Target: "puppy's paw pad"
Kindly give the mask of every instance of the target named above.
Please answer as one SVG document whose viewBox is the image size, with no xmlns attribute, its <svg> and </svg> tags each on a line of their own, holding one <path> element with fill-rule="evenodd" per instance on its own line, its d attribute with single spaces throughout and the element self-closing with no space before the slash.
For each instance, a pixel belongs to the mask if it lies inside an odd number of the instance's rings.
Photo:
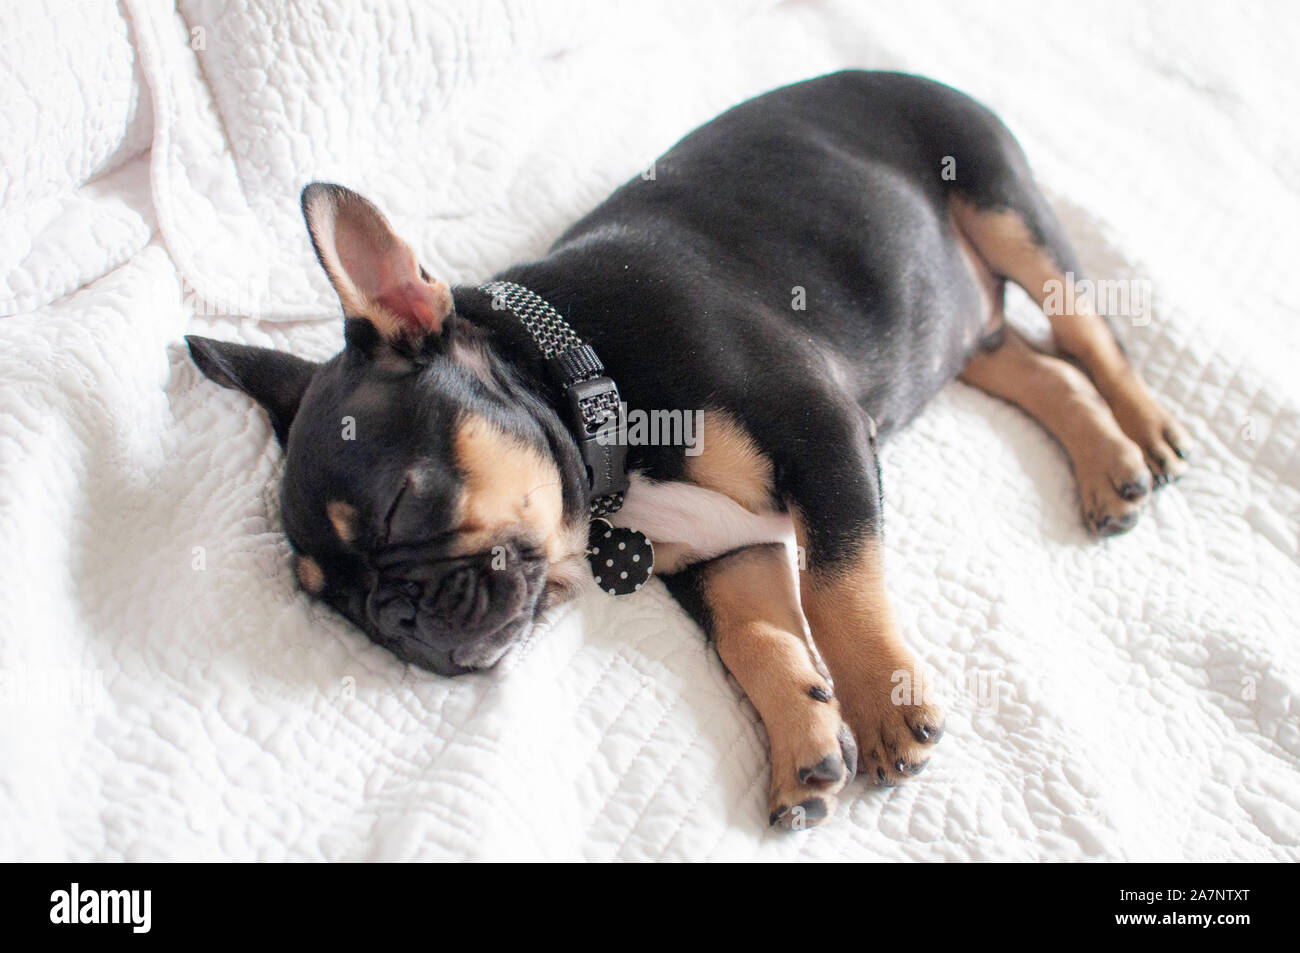
<svg viewBox="0 0 1300 953">
<path fill-rule="evenodd" d="M 1128 531 L 1136 525 L 1141 511 L 1141 505 L 1151 492 L 1153 481 L 1140 448 L 1126 437 L 1116 434 L 1114 439 L 1100 443 L 1087 453 L 1075 456 L 1075 468 L 1085 524 L 1092 532 L 1102 537 L 1117 535 Z"/>
<path fill-rule="evenodd" d="M 805 830 L 818 824 L 833 814 L 836 800 L 830 796 L 814 796 L 791 806 L 782 805 L 772 811 L 769 817 L 770 826 L 793 831 Z"/>
<path fill-rule="evenodd" d="M 813 710 L 819 717 L 811 727 L 801 721 L 802 729 L 785 732 L 768 726 L 772 752 L 772 772 L 769 808 L 771 823 L 791 829 L 799 829 L 819 822 L 832 813 L 835 805 L 834 794 L 853 778 L 857 769 L 858 751 L 853 734 L 841 719 L 837 706 L 819 702 Z"/>
<path fill-rule="evenodd" d="M 1135 507 L 1126 508 L 1117 506 L 1108 508 L 1103 505 L 1098 505 L 1085 513 L 1085 522 L 1092 531 L 1102 538 L 1123 534 L 1135 527 L 1141 512 Z"/>
<path fill-rule="evenodd" d="M 840 755 L 836 754 L 827 756 L 814 766 L 801 768 L 798 772 L 798 782 L 802 785 L 820 781 L 833 783 L 844 779 L 846 772 L 844 761 Z"/>
<path fill-rule="evenodd" d="M 1153 480 L 1140 450 L 1129 442 L 1121 458 L 1115 460 L 1107 469 L 1107 481 L 1111 489 L 1123 500 L 1130 503 L 1140 502 L 1149 495 L 1153 487 Z"/>
</svg>

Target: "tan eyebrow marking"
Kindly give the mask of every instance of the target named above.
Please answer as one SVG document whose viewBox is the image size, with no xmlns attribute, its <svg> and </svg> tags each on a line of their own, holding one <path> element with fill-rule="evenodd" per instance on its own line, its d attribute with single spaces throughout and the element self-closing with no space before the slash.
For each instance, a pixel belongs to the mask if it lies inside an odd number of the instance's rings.
<svg viewBox="0 0 1300 953">
<path fill-rule="evenodd" d="M 507 434 L 481 417 L 467 416 L 461 423 L 455 438 L 455 457 L 464 481 L 458 508 L 460 520 L 458 531 L 467 536 L 466 545 L 493 544 L 495 536 L 512 527 L 528 528 L 547 544 L 548 555 L 559 556 L 558 531 L 563 521 L 561 480 L 555 463 L 535 448 Z"/>
<path fill-rule="evenodd" d="M 356 508 L 344 501 L 333 501 L 328 504 L 326 508 L 327 515 L 339 539 L 346 544 L 351 542 L 356 538 L 357 516 Z"/>
<path fill-rule="evenodd" d="M 323 590 L 325 582 L 324 572 L 315 560 L 308 556 L 304 556 L 297 559 L 295 567 L 295 572 L 300 583 L 305 590 L 314 595 L 318 594 Z"/>
</svg>

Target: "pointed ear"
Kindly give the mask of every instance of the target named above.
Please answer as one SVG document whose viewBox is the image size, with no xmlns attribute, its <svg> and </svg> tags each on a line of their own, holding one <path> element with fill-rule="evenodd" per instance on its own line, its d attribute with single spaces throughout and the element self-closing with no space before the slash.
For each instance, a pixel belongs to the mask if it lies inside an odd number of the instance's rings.
<svg viewBox="0 0 1300 953">
<path fill-rule="evenodd" d="M 371 202 L 354 192 L 336 185 L 314 182 L 305 187 L 300 198 L 303 212 L 317 257 L 339 297 L 346 317 L 367 317 L 387 340 L 413 340 L 441 332 L 442 324 L 454 309 L 450 289 L 443 281 L 430 280 L 419 265 L 412 249 L 394 233 L 387 220 Z"/>
<path fill-rule="evenodd" d="M 285 446 L 290 428 L 301 400 L 319 365 L 284 352 L 190 335 L 185 338 L 194 362 L 207 377 L 225 387 L 242 391 L 250 396 L 266 409 L 281 447 Z"/>
</svg>

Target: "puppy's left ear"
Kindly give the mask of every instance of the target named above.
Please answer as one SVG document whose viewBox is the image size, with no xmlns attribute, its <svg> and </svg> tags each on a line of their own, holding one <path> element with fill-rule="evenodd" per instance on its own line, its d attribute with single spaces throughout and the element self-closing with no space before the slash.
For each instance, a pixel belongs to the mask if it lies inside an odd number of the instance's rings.
<svg viewBox="0 0 1300 953">
<path fill-rule="evenodd" d="M 346 317 L 367 317 L 386 340 L 412 342 L 431 334 L 438 334 L 454 307 L 450 290 L 444 282 L 429 279 L 418 263 L 413 250 L 392 229 L 386 218 L 371 202 L 349 189 L 315 181 L 304 188 L 301 198 L 303 212 L 317 257 L 339 297 Z"/>
<path fill-rule="evenodd" d="M 207 377 L 224 387 L 240 390 L 250 396 L 265 408 L 270 418 L 276 436 L 282 447 L 286 445 L 290 428 L 302 398 L 320 365 L 281 351 L 188 335 L 185 339 L 194 362 Z"/>
</svg>

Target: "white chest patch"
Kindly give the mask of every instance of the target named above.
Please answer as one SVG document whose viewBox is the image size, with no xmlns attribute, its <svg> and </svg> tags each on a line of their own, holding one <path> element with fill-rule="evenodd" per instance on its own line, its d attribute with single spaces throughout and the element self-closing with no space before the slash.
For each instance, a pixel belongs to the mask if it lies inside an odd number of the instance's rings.
<svg viewBox="0 0 1300 953">
<path fill-rule="evenodd" d="M 747 545 L 778 542 L 794 547 L 794 528 L 790 514 L 777 512 L 753 513 L 722 493 L 684 482 L 656 482 L 633 472 L 623 507 L 606 518 L 614 525 L 637 529 L 651 539 L 655 546 L 655 574 L 668 574 L 692 562 L 708 559 Z"/>
</svg>

